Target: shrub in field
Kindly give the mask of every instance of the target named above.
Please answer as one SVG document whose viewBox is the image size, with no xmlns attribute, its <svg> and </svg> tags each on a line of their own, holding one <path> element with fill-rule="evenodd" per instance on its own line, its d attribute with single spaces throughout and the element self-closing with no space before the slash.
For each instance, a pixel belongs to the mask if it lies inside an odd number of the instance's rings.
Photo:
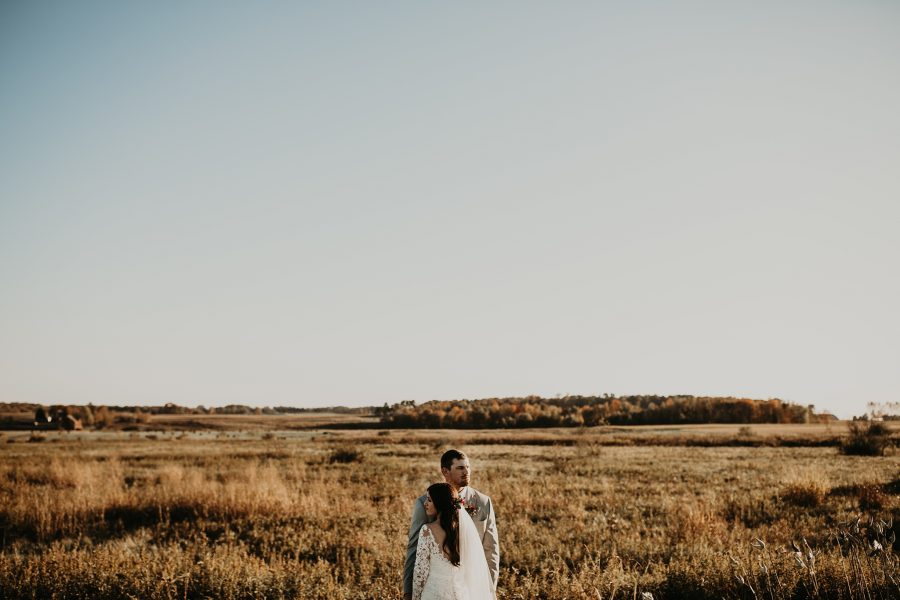
<svg viewBox="0 0 900 600">
<path fill-rule="evenodd" d="M 892 496 L 900 495 L 900 479 L 883 484 L 873 481 L 869 481 L 847 485 L 835 486 L 828 495 L 845 497 L 855 501 L 861 511 L 890 510 L 892 503 Z"/>
<path fill-rule="evenodd" d="M 364 459 L 364 454 L 356 448 L 347 446 L 348 447 L 340 447 L 333 450 L 329 458 L 329 462 L 334 463 L 341 463 L 345 464 L 362 462 Z"/>
<path fill-rule="evenodd" d="M 866 483 L 857 486 L 855 494 L 861 510 L 879 510 L 885 507 L 888 501 L 887 496 L 878 484 L 874 483 Z"/>
<path fill-rule="evenodd" d="M 782 498 L 789 503 L 799 507 L 812 508 L 817 507 L 821 505 L 825 497 L 825 491 L 821 486 L 814 484 L 790 484 L 782 491 Z"/>
<path fill-rule="evenodd" d="M 884 455 L 885 451 L 891 444 L 889 428 L 880 422 L 869 421 L 867 422 L 853 421 L 848 424 L 849 434 L 841 446 L 841 451 L 846 455 L 879 456 Z"/>
<path fill-rule="evenodd" d="M 807 469 L 795 472 L 790 475 L 780 496 L 783 500 L 793 505 L 808 508 L 814 508 L 821 505 L 830 489 L 827 479 L 823 474 L 817 471 Z"/>
</svg>

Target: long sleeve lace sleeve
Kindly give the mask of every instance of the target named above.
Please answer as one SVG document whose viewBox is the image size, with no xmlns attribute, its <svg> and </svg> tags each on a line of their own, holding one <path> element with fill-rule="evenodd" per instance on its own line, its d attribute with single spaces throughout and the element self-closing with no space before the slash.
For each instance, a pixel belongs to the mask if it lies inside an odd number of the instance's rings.
<svg viewBox="0 0 900 600">
<path fill-rule="evenodd" d="M 426 582 L 428 577 L 430 566 L 430 542 L 431 534 L 427 525 L 422 525 L 420 530 L 418 542 L 416 550 L 416 556 L 413 575 L 413 589 L 412 600 L 420 600 Z"/>
</svg>

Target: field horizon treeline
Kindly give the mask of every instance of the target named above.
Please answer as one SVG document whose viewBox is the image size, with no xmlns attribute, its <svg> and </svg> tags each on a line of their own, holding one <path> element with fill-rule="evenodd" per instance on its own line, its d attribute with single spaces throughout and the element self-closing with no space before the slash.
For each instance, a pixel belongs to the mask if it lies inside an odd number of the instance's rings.
<svg viewBox="0 0 900 600">
<path fill-rule="evenodd" d="M 46 405 L 22 403 L 0 403 L 0 428 L 17 429 L 38 426 L 43 428 L 73 426 L 100 429 L 137 423 L 148 424 L 154 415 L 245 415 L 268 416 L 329 413 L 373 418 L 368 425 L 387 428 L 511 429 L 517 428 L 584 427 L 612 425 L 757 424 L 773 423 L 794 424 L 831 422 L 837 420 L 833 415 L 815 410 L 814 406 L 803 406 L 778 399 L 759 399 L 681 395 L 626 395 L 603 394 L 598 396 L 569 395 L 552 398 L 537 396 L 451 400 L 433 400 L 418 404 L 413 399 L 381 406 L 304 408 L 292 407 L 254 407 L 234 404 L 221 407 L 187 407 L 169 403 L 159 406 L 96 405 Z M 354 425 L 368 426 L 365 421 Z"/>
</svg>

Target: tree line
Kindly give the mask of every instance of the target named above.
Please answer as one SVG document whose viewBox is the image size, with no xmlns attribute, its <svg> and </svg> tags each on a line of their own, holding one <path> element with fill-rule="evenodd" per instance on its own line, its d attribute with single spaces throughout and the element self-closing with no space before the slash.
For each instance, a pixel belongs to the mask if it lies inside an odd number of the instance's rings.
<svg viewBox="0 0 900 600">
<path fill-rule="evenodd" d="M 532 396 L 518 398 L 494 398 L 473 400 L 429 401 L 419 405 L 409 400 L 375 409 L 385 427 L 412 428 L 458 428 L 462 429 L 595 426 L 602 425 L 641 425 L 731 423 L 747 424 L 768 423 L 812 423 L 833 420 L 833 415 L 817 414 L 812 406 L 802 406 L 777 399 L 762 400 L 730 397 L 712 397 L 644 395 L 618 396 L 606 394 L 600 396 L 570 396 L 551 398 Z"/>
<path fill-rule="evenodd" d="M 383 427 L 402 428 L 452 428 L 467 429 L 594 426 L 729 423 L 746 424 L 769 423 L 813 423 L 834 420 L 833 415 L 815 412 L 814 407 L 797 405 L 776 398 L 764 400 L 742 398 L 681 395 L 636 395 L 620 396 L 605 394 L 600 396 L 573 395 L 551 398 L 536 396 L 443 401 L 435 400 L 419 404 L 411 400 L 375 407 L 353 407 L 304 408 L 279 406 L 265 408 L 236 405 L 217 407 L 187 407 L 169 403 L 159 406 L 74 406 L 0 403 L 0 412 L 29 412 L 34 415 L 33 426 L 41 428 L 103 428 L 121 425 L 148 423 L 152 416 L 165 414 L 272 415 L 326 412 L 376 416 Z M 7 426 L 14 425 L 12 417 L 7 417 Z"/>
</svg>

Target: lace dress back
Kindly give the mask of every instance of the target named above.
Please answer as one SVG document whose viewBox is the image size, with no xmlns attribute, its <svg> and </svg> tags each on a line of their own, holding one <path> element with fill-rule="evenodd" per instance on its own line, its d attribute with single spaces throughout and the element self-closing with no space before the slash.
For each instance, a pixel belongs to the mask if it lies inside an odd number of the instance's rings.
<svg viewBox="0 0 900 600">
<path fill-rule="evenodd" d="M 413 581 L 413 600 L 469 600 L 469 595 L 458 566 L 454 566 L 442 552 L 427 524 L 421 527 L 417 547 Z"/>
</svg>

